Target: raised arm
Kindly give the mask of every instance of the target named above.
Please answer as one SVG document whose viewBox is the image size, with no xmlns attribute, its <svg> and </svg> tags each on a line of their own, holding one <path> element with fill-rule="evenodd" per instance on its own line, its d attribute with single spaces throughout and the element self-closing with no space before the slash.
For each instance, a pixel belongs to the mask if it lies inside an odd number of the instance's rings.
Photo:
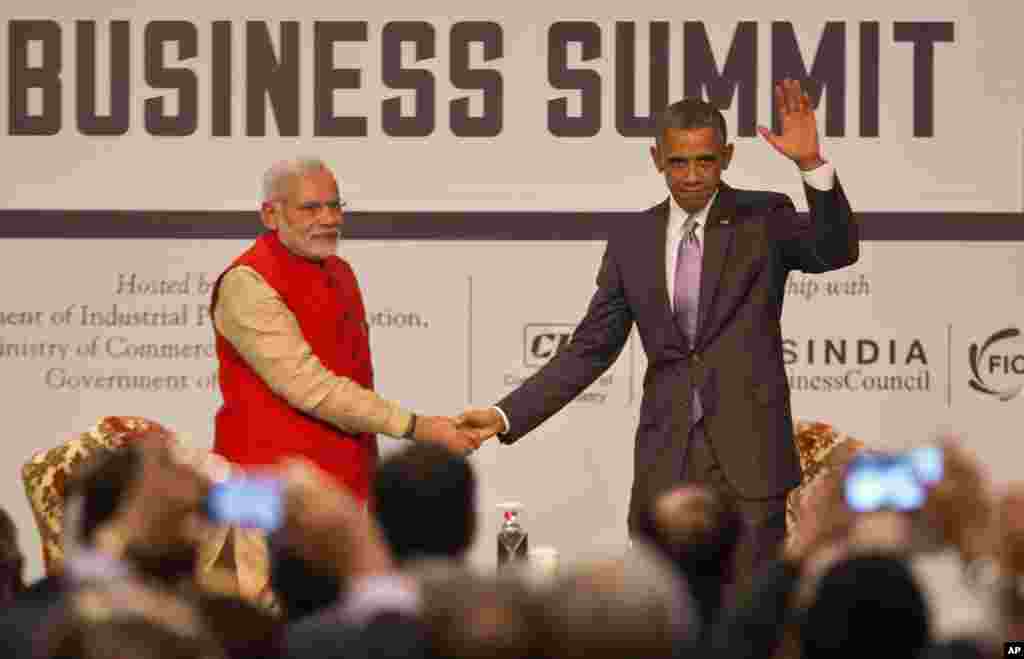
<svg viewBox="0 0 1024 659">
<path fill-rule="evenodd" d="M 775 99 L 782 126 L 781 134 L 775 134 L 765 127 L 759 127 L 759 131 L 766 141 L 781 154 L 795 163 L 803 176 L 809 211 L 807 221 L 801 221 L 791 203 L 780 204 L 772 219 L 778 235 L 784 261 L 790 268 L 811 272 L 824 272 L 853 264 L 859 257 L 859 229 L 853 212 L 831 164 L 825 161 L 821 153 L 816 120 L 808 95 L 803 92 L 799 82 L 787 79 L 778 83 L 775 89 Z"/>
</svg>

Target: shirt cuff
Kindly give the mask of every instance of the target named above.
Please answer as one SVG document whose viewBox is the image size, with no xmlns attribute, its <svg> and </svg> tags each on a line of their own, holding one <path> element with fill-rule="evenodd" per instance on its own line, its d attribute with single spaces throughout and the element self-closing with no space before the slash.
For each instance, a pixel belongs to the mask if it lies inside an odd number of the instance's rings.
<svg viewBox="0 0 1024 659">
<path fill-rule="evenodd" d="M 506 434 L 511 431 L 511 426 L 509 420 L 507 416 L 503 410 L 496 406 L 492 406 L 492 409 L 496 410 L 500 416 L 503 422 L 505 427 L 504 431 L 498 433 L 499 435 Z"/>
<path fill-rule="evenodd" d="M 835 168 L 831 163 L 826 162 L 816 168 L 808 171 L 800 171 L 805 183 L 812 188 L 821 191 L 829 191 L 834 187 L 835 181 Z"/>
<path fill-rule="evenodd" d="M 391 574 L 371 576 L 359 579 L 350 586 L 349 592 L 339 613 L 343 622 L 356 626 L 364 626 L 369 623 L 377 616 L 384 613 L 400 613 L 412 616 L 419 615 L 421 600 L 418 588 L 407 578 Z"/>
</svg>

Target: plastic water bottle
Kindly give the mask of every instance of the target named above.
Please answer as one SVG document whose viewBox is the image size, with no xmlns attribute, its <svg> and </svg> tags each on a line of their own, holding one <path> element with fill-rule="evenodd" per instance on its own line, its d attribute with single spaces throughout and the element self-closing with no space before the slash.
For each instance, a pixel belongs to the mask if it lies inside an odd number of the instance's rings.
<svg viewBox="0 0 1024 659">
<path fill-rule="evenodd" d="M 497 537 L 497 547 L 498 555 L 497 562 L 499 570 L 508 567 L 513 567 L 517 564 L 525 565 L 528 560 L 528 535 L 520 523 L 520 518 L 523 508 L 522 504 L 517 502 L 510 502 L 497 505 L 499 509 L 503 511 L 503 522 Z"/>
</svg>

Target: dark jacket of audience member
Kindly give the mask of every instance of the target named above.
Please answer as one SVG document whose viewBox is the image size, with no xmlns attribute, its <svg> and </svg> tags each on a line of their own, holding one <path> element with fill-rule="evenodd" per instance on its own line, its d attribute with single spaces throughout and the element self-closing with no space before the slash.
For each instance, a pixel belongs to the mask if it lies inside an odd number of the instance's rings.
<svg viewBox="0 0 1024 659">
<path fill-rule="evenodd" d="M 761 569 L 754 577 L 751 588 L 736 606 L 724 612 L 709 634 L 706 656 L 718 659 L 761 659 L 772 656 L 783 642 L 788 622 L 792 614 L 790 604 L 801 579 L 800 566 L 792 561 L 780 560 L 771 563 Z"/>
<path fill-rule="evenodd" d="M 476 532 L 476 481 L 471 467 L 466 459 L 432 443 L 418 443 L 380 462 L 374 480 L 371 505 L 396 561 L 400 564 L 416 559 L 443 558 L 461 559 L 472 543 Z"/>
<path fill-rule="evenodd" d="M 418 620 L 404 614 L 387 612 L 380 614 L 363 626 L 353 626 L 337 620 L 326 621 L 316 616 L 307 617 L 295 625 L 290 625 L 285 635 L 283 656 L 287 659 L 436 659 L 427 653 L 427 644 L 422 626 Z"/>
<path fill-rule="evenodd" d="M 283 641 L 284 629 L 279 619 L 269 612 L 237 597 L 201 593 L 196 599 L 197 610 L 207 625 L 212 636 L 224 651 L 227 659 L 277 659 L 283 655 Z"/>
<path fill-rule="evenodd" d="M 800 632 L 803 659 L 815 659 L 838 656 L 867 656 L 881 652 L 891 657 L 914 657 L 928 646 L 930 636 L 928 610 L 925 597 L 906 562 L 896 557 L 864 555 L 847 559 L 831 567 L 818 584 L 813 602 L 807 609 Z"/>
<path fill-rule="evenodd" d="M 59 607 L 46 623 L 46 633 L 39 636 L 32 655 L 34 659 L 210 659 L 228 659 L 193 603 L 167 588 L 128 579 L 102 584 L 84 585 L 67 594 Z"/>
<path fill-rule="evenodd" d="M 338 578 L 326 570 L 310 564 L 297 555 L 294 550 L 272 541 L 270 549 L 271 555 L 270 585 L 277 596 L 287 622 L 291 623 L 313 615 L 335 604 L 341 595 L 342 586 Z"/>
<path fill-rule="evenodd" d="M 23 576 L 24 564 L 24 558 L 18 542 L 17 529 L 12 519 L 5 509 L 0 508 L 0 609 L 4 608 L 26 589 Z"/>
</svg>

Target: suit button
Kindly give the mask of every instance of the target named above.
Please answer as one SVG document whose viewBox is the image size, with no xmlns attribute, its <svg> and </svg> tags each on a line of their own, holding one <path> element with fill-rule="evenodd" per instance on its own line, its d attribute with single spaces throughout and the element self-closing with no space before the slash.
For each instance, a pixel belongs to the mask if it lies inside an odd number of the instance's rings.
<svg viewBox="0 0 1024 659">
<path fill-rule="evenodd" d="M 691 354 L 690 359 L 691 365 L 696 366 L 700 366 L 702 363 L 702 359 L 700 353 L 696 352 Z"/>
</svg>

